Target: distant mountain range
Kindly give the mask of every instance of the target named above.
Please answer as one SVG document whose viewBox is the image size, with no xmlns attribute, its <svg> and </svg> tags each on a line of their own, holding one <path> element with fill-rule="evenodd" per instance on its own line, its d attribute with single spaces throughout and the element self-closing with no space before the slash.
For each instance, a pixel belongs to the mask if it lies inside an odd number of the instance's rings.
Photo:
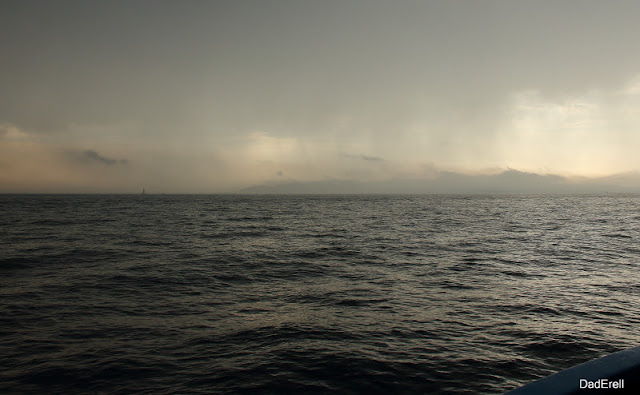
<svg viewBox="0 0 640 395">
<path fill-rule="evenodd" d="M 557 175 L 531 173 L 510 169 L 497 174 L 483 175 L 472 175 L 443 171 L 432 178 L 412 179 L 392 179 L 381 181 L 364 181 L 331 179 L 318 181 L 299 181 L 291 180 L 279 182 L 270 182 L 241 189 L 239 193 L 254 194 L 380 194 L 414 194 L 431 193 L 454 194 L 477 194 L 542 193 L 640 193 L 640 173 L 634 172 L 595 178 L 569 178 Z"/>
</svg>

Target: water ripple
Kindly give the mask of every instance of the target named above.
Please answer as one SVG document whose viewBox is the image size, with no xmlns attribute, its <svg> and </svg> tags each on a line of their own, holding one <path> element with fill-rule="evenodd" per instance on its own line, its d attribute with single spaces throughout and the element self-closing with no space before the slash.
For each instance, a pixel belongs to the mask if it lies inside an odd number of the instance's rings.
<svg viewBox="0 0 640 395">
<path fill-rule="evenodd" d="M 177 393 L 450 393 L 499 393 L 574 364 L 637 344 L 640 334 L 637 304 L 640 288 L 636 282 L 640 251 L 634 243 L 640 234 L 640 202 L 635 195 L 576 196 L 11 196 L 0 196 L 0 300 L 0 392 Z"/>
</svg>

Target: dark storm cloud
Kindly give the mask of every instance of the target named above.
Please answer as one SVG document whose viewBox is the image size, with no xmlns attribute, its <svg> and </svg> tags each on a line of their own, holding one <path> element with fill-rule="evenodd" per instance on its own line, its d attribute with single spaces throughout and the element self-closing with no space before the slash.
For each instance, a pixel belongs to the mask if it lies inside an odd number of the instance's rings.
<svg viewBox="0 0 640 395">
<path fill-rule="evenodd" d="M 618 83 L 636 71 L 640 55 L 632 49 L 638 6 L 627 2 L 488 2 L 407 2 L 353 1 L 349 2 L 267 1 L 248 7 L 240 2 L 103 2 L 8 2 L 0 7 L 0 52 L 4 57 L 1 87 L 12 94 L 0 97 L 0 118 L 37 130 L 60 129 L 71 123 L 110 123 L 133 119 L 155 124 L 175 123 L 183 119 L 214 119 L 222 131 L 264 122 L 289 125 L 300 133 L 317 133 L 300 126 L 328 124 L 335 113 L 346 111 L 380 134 L 426 110 L 416 103 L 425 95 L 428 109 L 452 117 L 493 124 L 493 111 L 513 89 L 535 88 L 562 92 L 587 89 L 596 84 Z"/>
<path fill-rule="evenodd" d="M 125 159 L 114 159 L 110 158 L 100 155 L 97 151 L 91 150 L 87 150 L 82 153 L 82 157 L 85 161 L 90 162 L 96 162 L 104 164 L 109 166 L 119 164 L 125 165 L 129 162 Z"/>
</svg>

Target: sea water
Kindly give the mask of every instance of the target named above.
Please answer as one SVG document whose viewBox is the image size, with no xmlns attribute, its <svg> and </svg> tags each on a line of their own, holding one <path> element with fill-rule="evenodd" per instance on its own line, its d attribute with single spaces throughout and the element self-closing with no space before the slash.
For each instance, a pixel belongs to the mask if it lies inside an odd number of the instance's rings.
<svg viewBox="0 0 640 395">
<path fill-rule="evenodd" d="M 0 392 L 183 393 L 448 393 L 453 392 L 500 393 L 575 364 L 638 344 L 640 340 L 640 195 L 389 196 L 375 195 L 314 196 L 148 195 L 0 195 Z"/>
</svg>

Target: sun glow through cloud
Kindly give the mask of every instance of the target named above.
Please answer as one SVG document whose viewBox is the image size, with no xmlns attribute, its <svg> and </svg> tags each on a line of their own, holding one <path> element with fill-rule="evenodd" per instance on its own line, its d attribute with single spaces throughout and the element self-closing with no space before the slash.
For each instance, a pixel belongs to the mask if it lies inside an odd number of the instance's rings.
<svg viewBox="0 0 640 395">
<path fill-rule="evenodd" d="M 589 176 L 601 176 L 623 171 L 637 169 L 640 163 L 629 144 L 629 127 L 640 128 L 640 113 L 630 112 L 637 100 L 627 88 L 624 95 L 611 100 L 612 93 L 594 91 L 588 92 L 581 96 L 559 98 L 548 98 L 538 91 L 532 90 L 520 92 L 513 95 L 508 112 L 508 120 L 505 124 L 502 143 L 504 159 L 513 167 L 537 171 Z M 625 128 L 621 128 L 622 122 L 626 124 Z"/>
</svg>

